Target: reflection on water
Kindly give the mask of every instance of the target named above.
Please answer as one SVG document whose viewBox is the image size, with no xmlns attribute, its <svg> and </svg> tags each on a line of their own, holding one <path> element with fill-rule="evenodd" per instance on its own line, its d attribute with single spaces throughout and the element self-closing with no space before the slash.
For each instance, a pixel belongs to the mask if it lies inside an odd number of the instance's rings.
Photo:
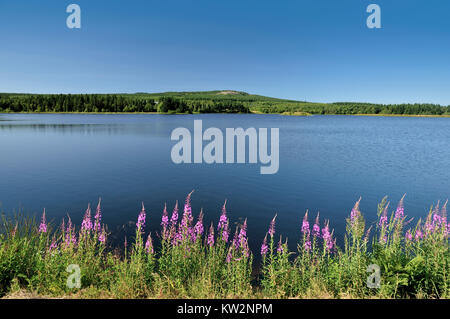
<svg viewBox="0 0 450 319">
<path fill-rule="evenodd" d="M 6 125 L 1 123 L 0 127 L 0 131 L 18 131 L 20 130 L 31 131 L 39 133 L 54 133 L 58 132 L 58 134 L 92 134 L 101 133 L 111 135 L 115 135 L 128 132 L 138 133 L 143 131 L 134 127 L 127 128 L 123 126 L 119 125 L 99 124 L 10 124 Z"/>
</svg>

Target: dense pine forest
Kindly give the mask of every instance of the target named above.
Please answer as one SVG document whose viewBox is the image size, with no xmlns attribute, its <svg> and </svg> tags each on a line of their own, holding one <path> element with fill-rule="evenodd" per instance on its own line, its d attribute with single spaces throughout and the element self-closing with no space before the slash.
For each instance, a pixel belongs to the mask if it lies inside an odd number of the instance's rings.
<svg viewBox="0 0 450 319">
<path fill-rule="evenodd" d="M 130 95 L 124 94 L 89 94 L 83 95 L 79 94 L 73 95 L 42 95 L 26 94 L 22 95 L 6 94 L 0 94 L 0 111 L 5 112 L 103 112 L 112 112 L 116 113 L 127 112 L 190 113 L 248 113 L 249 109 L 242 102 L 236 101 L 209 100 L 211 101 L 192 100 L 176 98 L 169 96 L 161 96 L 156 99 L 148 95 L 134 94 Z"/>
<path fill-rule="evenodd" d="M 24 94 L 0 93 L 0 112 L 68 112 L 125 113 L 144 112 L 173 113 L 246 113 L 254 112 L 258 113 L 293 114 L 347 114 L 351 115 L 362 114 L 401 115 L 450 115 L 450 106 L 444 106 L 433 104 L 376 104 L 352 102 L 324 103 L 315 103 L 272 98 L 235 91 L 210 91 L 206 92 L 182 92 L 119 94 Z"/>
</svg>

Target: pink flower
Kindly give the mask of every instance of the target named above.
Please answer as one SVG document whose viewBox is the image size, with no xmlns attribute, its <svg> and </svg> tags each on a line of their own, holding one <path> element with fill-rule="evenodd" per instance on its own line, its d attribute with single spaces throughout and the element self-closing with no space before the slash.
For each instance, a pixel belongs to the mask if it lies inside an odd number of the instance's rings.
<svg viewBox="0 0 450 319">
<path fill-rule="evenodd" d="M 226 208 L 226 204 L 227 202 L 225 199 L 225 202 L 222 208 L 222 213 L 219 220 L 218 227 L 217 229 L 220 230 L 224 229 L 224 228 L 228 223 Z"/>
<path fill-rule="evenodd" d="M 268 232 L 271 237 L 273 237 L 275 233 L 275 221 L 277 216 L 276 214 L 270 223 L 269 230 Z"/>
<path fill-rule="evenodd" d="M 53 250 L 57 249 L 58 246 L 55 239 L 53 238 L 52 242 L 49 248 L 49 252 L 51 252 Z"/>
<path fill-rule="evenodd" d="M 247 238 L 241 243 L 242 251 L 242 252 L 245 257 L 249 257 L 250 255 L 250 250 L 248 244 L 248 240 Z"/>
<path fill-rule="evenodd" d="M 232 246 L 237 249 L 238 247 L 239 249 L 238 233 L 238 229 L 237 226 L 235 232 L 232 242 Z"/>
<path fill-rule="evenodd" d="M 214 229 L 212 223 L 211 224 L 207 240 L 207 244 L 210 248 L 211 247 L 214 245 Z"/>
<path fill-rule="evenodd" d="M 329 230 L 329 222 L 327 222 L 322 230 L 322 236 L 324 243 L 324 245 L 328 251 L 331 251 L 333 248 L 333 235 Z"/>
<path fill-rule="evenodd" d="M 262 244 L 261 249 L 261 254 L 264 258 L 265 257 L 268 251 L 267 238 L 267 233 Z"/>
<path fill-rule="evenodd" d="M 310 233 L 310 228 L 308 220 L 308 211 L 306 211 L 305 215 L 302 222 L 301 232 L 306 236 L 308 236 Z"/>
<path fill-rule="evenodd" d="M 358 220 L 361 214 L 359 207 L 361 199 L 361 197 L 355 204 L 351 212 L 350 216 L 350 220 L 352 225 Z"/>
<path fill-rule="evenodd" d="M 66 233 L 65 244 L 66 247 L 70 246 L 71 244 L 75 246 L 77 242 L 75 234 L 75 226 L 73 226 L 71 220 L 69 216 L 67 226 L 65 233 Z"/>
<path fill-rule="evenodd" d="M 180 232 L 176 232 L 174 235 L 174 236 L 172 240 L 172 245 L 176 246 L 182 241 L 183 237 L 181 233 Z"/>
<path fill-rule="evenodd" d="M 384 228 L 388 226 L 387 223 L 388 218 L 387 217 L 387 213 L 389 205 L 389 203 L 388 202 L 384 209 L 380 217 L 379 224 L 380 227 Z"/>
<path fill-rule="evenodd" d="M 227 217 L 226 206 L 227 201 L 225 199 L 225 202 L 222 208 L 222 213 L 219 219 L 217 230 L 222 232 L 222 241 L 226 242 L 224 243 L 228 242 L 229 236 L 229 221 Z"/>
<path fill-rule="evenodd" d="M 408 242 L 412 241 L 412 235 L 410 230 L 408 228 L 408 230 L 405 235 L 405 240 Z"/>
<path fill-rule="evenodd" d="M 196 239 L 202 236 L 204 231 L 203 220 L 203 211 L 202 209 L 199 215 L 198 220 L 195 226 L 194 227 L 194 235 L 195 239 Z"/>
<path fill-rule="evenodd" d="M 310 242 L 309 237 L 304 243 L 304 248 L 306 251 L 310 251 L 312 247 L 311 240 Z"/>
<path fill-rule="evenodd" d="M 153 254 L 154 252 L 153 244 L 152 241 L 151 234 L 149 234 L 145 245 L 145 249 L 147 253 L 149 253 Z"/>
<path fill-rule="evenodd" d="M 229 223 L 227 220 L 227 222 L 223 228 L 222 233 L 222 242 L 223 240 L 226 244 L 228 242 L 229 236 Z"/>
<path fill-rule="evenodd" d="M 106 239 L 104 232 L 102 232 L 100 233 L 98 238 L 100 242 L 105 243 Z"/>
<path fill-rule="evenodd" d="M 316 217 L 315 224 L 314 223 L 312 232 L 314 237 L 320 237 L 320 227 L 319 212 Z M 309 230 L 309 225 L 307 227 Z"/>
<path fill-rule="evenodd" d="M 142 202 L 142 207 L 141 211 L 138 216 L 138 219 L 136 225 L 137 229 L 139 232 L 143 232 L 144 226 L 145 228 L 146 214 L 144 205 Z"/>
<path fill-rule="evenodd" d="M 280 238 L 277 249 L 277 252 L 281 254 L 282 252 L 283 254 L 283 248 L 281 235 Z"/>
<path fill-rule="evenodd" d="M 434 227 L 438 228 L 444 223 L 444 219 L 438 214 L 434 214 L 433 217 L 433 223 Z"/>
<path fill-rule="evenodd" d="M 177 224 L 178 220 L 178 201 L 177 201 L 173 211 L 172 214 L 171 218 L 171 222 L 172 226 L 175 226 Z"/>
<path fill-rule="evenodd" d="M 185 228 L 189 228 L 192 223 L 193 219 L 191 206 L 190 201 L 193 191 L 190 193 L 189 193 L 187 197 L 185 202 L 184 209 L 183 217 L 181 222 L 183 227 Z"/>
<path fill-rule="evenodd" d="M 168 215 L 167 208 L 166 204 L 165 204 L 162 217 L 161 221 L 161 225 L 165 230 L 168 227 L 169 223 L 169 219 Z"/>
<path fill-rule="evenodd" d="M 91 218 L 91 211 L 90 204 L 88 204 L 88 207 L 85 213 L 82 223 L 81 227 L 81 231 L 86 232 L 90 231 L 93 227 L 92 221 Z"/>
<path fill-rule="evenodd" d="M 403 218 L 404 216 L 404 204 L 403 204 L 406 194 L 404 194 L 400 201 L 398 205 L 394 216 L 394 220 L 398 220 Z"/>
<path fill-rule="evenodd" d="M 418 241 L 423 238 L 423 234 L 421 230 L 419 229 L 417 229 L 415 235 L 415 240 Z"/>
<path fill-rule="evenodd" d="M 228 253 L 226 258 L 226 262 L 229 263 L 231 262 L 232 256 L 232 250 L 230 246 L 230 250 L 229 248 Z"/>
<path fill-rule="evenodd" d="M 244 243 L 246 242 L 247 230 L 247 219 L 245 219 L 244 223 L 241 228 L 238 237 L 238 246 L 240 247 L 244 247 Z"/>
<path fill-rule="evenodd" d="M 102 216 L 101 211 L 101 198 L 99 198 L 99 201 L 96 209 L 96 213 L 94 219 L 94 231 L 99 232 L 101 231 L 101 220 Z"/>
<path fill-rule="evenodd" d="M 434 227 L 433 223 L 429 220 L 428 219 L 424 226 L 426 235 L 428 236 L 429 235 L 434 231 Z"/>
<path fill-rule="evenodd" d="M 102 243 L 104 244 L 106 241 L 106 232 L 104 227 L 102 227 L 101 232 L 100 230 L 98 240 Z"/>
<path fill-rule="evenodd" d="M 44 209 L 41 221 L 39 228 L 39 233 L 47 233 L 47 228 L 45 212 L 45 207 Z"/>
</svg>

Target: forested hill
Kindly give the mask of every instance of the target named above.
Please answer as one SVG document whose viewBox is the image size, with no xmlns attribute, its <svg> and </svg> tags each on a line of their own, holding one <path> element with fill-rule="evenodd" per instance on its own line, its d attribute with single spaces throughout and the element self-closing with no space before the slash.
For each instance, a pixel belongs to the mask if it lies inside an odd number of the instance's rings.
<svg viewBox="0 0 450 319">
<path fill-rule="evenodd" d="M 248 113 L 252 112 L 261 113 L 296 114 L 370 114 L 423 115 L 450 115 L 450 106 L 444 106 L 433 104 L 407 104 L 389 105 L 352 102 L 318 103 L 280 99 L 250 94 L 243 92 L 227 90 L 223 91 L 183 92 L 148 93 L 122 94 L 26 94 L 0 93 L 0 112 L 148 112 L 171 113 Z"/>
</svg>

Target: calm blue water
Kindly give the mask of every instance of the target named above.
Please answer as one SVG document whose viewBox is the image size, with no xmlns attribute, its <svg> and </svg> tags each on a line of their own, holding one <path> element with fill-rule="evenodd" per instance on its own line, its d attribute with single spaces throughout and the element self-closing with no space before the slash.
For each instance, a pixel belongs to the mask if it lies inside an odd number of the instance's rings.
<svg viewBox="0 0 450 319">
<path fill-rule="evenodd" d="M 183 201 L 187 193 L 195 189 L 192 200 L 194 214 L 204 208 L 206 224 L 217 221 L 223 201 L 228 198 L 227 209 L 233 222 L 241 222 L 248 217 L 250 244 L 257 251 L 272 217 L 277 213 L 277 233 L 287 236 L 292 245 L 300 238 L 299 230 L 303 213 L 309 209 L 314 216 L 318 210 L 322 217 L 330 220 L 338 238 L 342 238 L 345 220 L 356 200 L 362 195 L 361 209 L 370 222 L 375 222 L 377 202 L 387 194 L 395 203 L 407 192 L 405 207 L 408 215 L 417 218 L 425 215 L 432 203 L 450 198 L 450 118 L 410 118 L 331 116 L 291 117 L 272 115 L 78 115 L 0 114 L 0 209 L 8 214 L 21 209 L 27 214 L 39 216 L 45 206 L 49 218 L 59 223 L 67 213 L 79 224 L 88 202 L 94 205 L 100 196 L 103 202 L 104 220 L 115 237 L 122 240 L 125 233 L 131 231 L 143 200 L 150 216 L 149 231 L 159 228 L 161 212 L 166 201 L 171 212 L 176 200 Z M 278 127 L 280 131 L 280 169 L 277 175 L 259 175 L 259 165 L 242 164 L 226 165 L 177 165 L 171 162 L 170 151 L 175 142 L 170 141 L 171 131 L 178 126 L 193 129 L 193 119 L 203 119 L 203 128 L 250 127 Z"/>
</svg>

